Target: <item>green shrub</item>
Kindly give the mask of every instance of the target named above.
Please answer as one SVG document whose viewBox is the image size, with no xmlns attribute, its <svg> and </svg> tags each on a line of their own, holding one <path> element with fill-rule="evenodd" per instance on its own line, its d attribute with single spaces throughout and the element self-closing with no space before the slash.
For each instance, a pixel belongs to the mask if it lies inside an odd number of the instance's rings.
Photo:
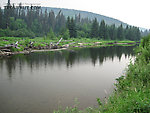
<svg viewBox="0 0 150 113">
<path fill-rule="evenodd" d="M 116 80 L 119 82 L 116 85 L 116 89 L 117 89 L 111 97 L 109 98 L 108 103 L 109 104 L 105 104 L 104 108 L 101 108 L 101 111 L 104 112 L 114 112 L 119 113 L 117 112 L 124 113 L 146 113 L 150 112 L 150 82 L 149 84 L 150 78 L 150 36 L 149 36 L 142 38 L 142 42 L 140 45 L 136 50 L 137 53 L 135 62 L 130 64 L 126 73 L 126 75 L 125 77 L 123 76 Z"/>
</svg>

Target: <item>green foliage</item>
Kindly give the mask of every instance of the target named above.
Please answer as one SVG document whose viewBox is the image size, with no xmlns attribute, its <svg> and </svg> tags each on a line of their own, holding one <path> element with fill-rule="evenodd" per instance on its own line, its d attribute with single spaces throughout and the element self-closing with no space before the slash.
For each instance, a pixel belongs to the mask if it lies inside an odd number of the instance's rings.
<svg viewBox="0 0 150 113">
<path fill-rule="evenodd" d="M 14 30 L 14 31 L 9 29 L 9 28 L 5 29 L 0 29 L 0 37 L 8 36 L 9 37 L 14 37 L 12 36 L 17 37 L 35 37 L 35 34 L 32 32 L 24 28 L 16 30 Z"/>
<path fill-rule="evenodd" d="M 16 43 L 18 41 L 20 46 L 24 48 L 27 47 L 28 47 L 31 45 L 28 43 L 33 42 L 33 47 L 44 47 L 50 44 L 51 42 L 55 44 L 56 43 L 58 42 L 58 38 L 59 40 L 61 37 L 66 40 L 60 42 L 59 45 L 60 46 L 61 46 L 68 44 L 73 43 L 75 44 L 71 44 L 69 47 L 79 46 L 82 47 L 88 47 L 93 46 L 91 47 L 102 46 L 110 46 L 111 43 L 122 43 L 121 46 L 125 46 L 123 45 L 130 46 L 125 43 L 136 43 L 133 41 L 119 41 L 115 40 L 113 41 L 109 41 L 99 40 L 95 38 L 89 39 L 91 38 L 70 38 L 68 37 L 69 32 L 68 30 L 66 34 L 66 30 L 65 32 L 64 30 L 64 34 L 60 35 L 60 37 L 53 39 L 50 40 L 50 39 L 46 37 L 47 38 L 39 37 L 33 38 L 21 37 L 23 38 L 19 37 L 0 37 L 0 46 L 3 46 Z M 24 32 L 22 31 L 24 33 L 25 33 L 25 29 Z M 126 44 L 123 44 L 124 43 Z"/>
<path fill-rule="evenodd" d="M 124 38 L 124 31 L 122 25 L 122 24 L 118 27 L 117 32 L 117 37 L 119 40 L 123 40 Z"/>
<path fill-rule="evenodd" d="M 11 30 L 25 29 L 27 28 L 27 26 L 23 19 L 16 19 L 16 21 L 14 17 L 10 17 L 10 26 L 9 26 Z"/>
<path fill-rule="evenodd" d="M 21 29 L 17 29 L 19 30 L 15 31 L 15 35 L 13 36 L 20 37 L 35 37 L 35 34 L 33 32 L 26 30 L 28 29 L 23 28 Z"/>
<path fill-rule="evenodd" d="M 6 29 L 0 29 L 0 36 L 2 37 L 7 36 L 12 37 L 10 36 L 14 36 L 15 33 L 8 28 Z"/>
<path fill-rule="evenodd" d="M 67 40 L 68 39 L 70 38 L 69 30 L 67 28 L 66 30 L 63 34 L 63 39 Z"/>
<path fill-rule="evenodd" d="M 50 30 L 47 34 L 47 39 L 51 39 L 50 40 L 57 38 L 56 37 L 51 27 Z"/>
<path fill-rule="evenodd" d="M 13 52 L 17 52 L 22 51 L 25 49 L 23 47 L 19 45 L 18 48 L 12 47 L 9 49 Z"/>
<path fill-rule="evenodd" d="M 42 31 L 42 27 L 40 23 L 37 19 L 34 19 L 33 24 L 32 22 L 31 30 L 38 36 L 40 36 L 40 32 Z"/>
<path fill-rule="evenodd" d="M 114 24 L 112 25 L 109 27 L 108 26 L 108 31 L 110 39 L 112 40 L 116 40 L 117 36 L 117 29 Z"/>
<path fill-rule="evenodd" d="M 87 37 L 87 34 L 83 31 L 77 31 L 77 37 L 81 38 L 86 37 Z"/>
<path fill-rule="evenodd" d="M 123 76 L 116 80 L 119 82 L 116 85 L 117 90 L 114 93 L 109 99 L 107 104 L 102 108 L 102 113 L 103 111 L 108 112 L 123 112 L 134 113 L 132 112 L 139 113 L 146 113 L 150 112 L 150 90 L 150 86 L 149 82 L 150 78 L 150 41 L 150 36 L 149 36 L 142 38 L 142 42 L 140 45 L 136 50 L 137 53 L 135 62 L 130 64 L 126 73 L 126 76 Z"/>
<path fill-rule="evenodd" d="M 1 29 L 0 30 L 0 37 L 2 37 L 6 36 L 6 34 L 5 30 Z"/>
<path fill-rule="evenodd" d="M 112 95 L 108 98 L 107 103 L 102 104 L 101 100 L 98 97 L 97 100 L 99 106 L 97 109 L 96 107 L 92 108 L 90 107 L 83 110 L 81 110 L 74 108 L 68 108 L 68 107 L 64 110 L 62 110 L 58 112 L 53 112 L 56 113 L 80 113 L 100 113 L 98 112 L 105 113 L 149 113 L 150 111 L 150 82 L 149 84 L 150 78 L 150 36 L 148 36 L 143 38 L 140 45 L 136 50 L 136 58 L 134 62 L 135 63 L 130 62 L 125 76 L 121 76 L 120 78 L 116 79 L 117 81 L 115 89 Z M 126 41 L 121 41 L 124 42 Z"/>
<path fill-rule="evenodd" d="M 99 99 L 101 98 L 97 98 L 98 105 L 101 106 L 102 104 L 101 100 Z"/>
<path fill-rule="evenodd" d="M 56 34 L 56 36 L 62 35 L 61 29 L 63 28 L 69 30 L 69 34 L 71 38 L 85 38 L 83 37 L 90 38 L 94 38 L 106 40 L 112 39 L 110 40 L 125 40 L 123 39 L 132 40 L 140 40 L 140 32 L 139 28 L 135 27 L 127 26 L 125 29 L 122 25 L 122 23 L 118 28 L 114 25 L 108 26 L 110 25 L 105 24 L 105 21 L 100 19 L 94 18 L 91 20 L 88 18 L 80 18 L 85 16 L 79 15 L 75 15 L 74 19 L 72 15 L 66 19 L 64 15 L 61 11 L 61 10 L 56 14 L 52 11 L 48 12 L 48 10 L 47 9 L 39 11 L 40 10 L 30 10 L 30 9 L 26 11 L 24 10 L 18 10 L 14 8 L 10 9 L 5 9 L 3 10 L 0 9 L 0 21 L 1 19 L 0 28 L 0 36 L 9 36 L 22 37 L 20 36 L 26 37 L 45 36 L 49 39 L 54 39 Z M 67 31 L 64 35 L 63 33 L 65 39 L 67 39 L 68 35 Z M 52 29 L 52 31 L 50 34 L 50 29 Z M 100 21 L 100 26 L 99 24 Z"/>
<path fill-rule="evenodd" d="M 24 20 L 20 19 L 16 19 L 15 23 L 16 29 L 26 29 L 27 27 L 26 22 L 25 24 Z"/>
<path fill-rule="evenodd" d="M 98 24 L 96 17 L 93 21 L 91 31 L 91 37 L 93 38 L 97 38 L 98 36 L 98 32 L 99 22 Z"/>
<path fill-rule="evenodd" d="M 75 21 L 72 16 L 71 20 L 69 16 L 67 19 L 67 23 L 66 23 L 68 30 L 69 28 L 69 33 L 71 38 L 76 38 L 77 36 L 76 26 Z"/>
<path fill-rule="evenodd" d="M 99 27 L 99 37 L 103 39 L 104 39 L 108 38 L 106 36 L 106 27 L 105 22 L 106 21 L 102 20 Z"/>
<path fill-rule="evenodd" d="M 64 110 L 60 108 L 62 107 L 59 107 L 59 110 L 52 112 L 55 113 L 79 113 L 80 111 L 78 107 L 79 103 L 77 98 L 76 97 L 74 101 L 75 103 L 73 107 L 66 107 L 66 109 Z"/>
</svg>

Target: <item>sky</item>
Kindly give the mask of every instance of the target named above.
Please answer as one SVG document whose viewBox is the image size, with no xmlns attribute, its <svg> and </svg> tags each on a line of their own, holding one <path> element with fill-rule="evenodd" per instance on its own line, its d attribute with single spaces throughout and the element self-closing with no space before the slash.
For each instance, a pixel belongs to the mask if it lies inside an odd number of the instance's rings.
<svg viewBox="0 0 150 113">
<path fill-rule="evenodd" d="M 132 25 L 143 28 L 150 29 L 150 0 L 10 0 L 11 3 L 13 3 L 17 4 L 21 2 L 24 4 L 32 4 L 30 3 L 37 5 L 51 7 L 63 8 L 80 10 L 85 11 L 87 11 L 103 15 L 111 17 L 122 21 L 130 25 Z M 8 0 L 0 0 L 0 5 L 1 7 L 6 4 Z"/>
</svg>

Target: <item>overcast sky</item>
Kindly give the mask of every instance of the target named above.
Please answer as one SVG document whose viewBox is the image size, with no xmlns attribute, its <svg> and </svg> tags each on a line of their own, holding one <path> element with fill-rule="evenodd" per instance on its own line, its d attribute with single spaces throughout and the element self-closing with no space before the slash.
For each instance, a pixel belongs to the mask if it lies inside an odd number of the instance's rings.
<svg viewBox="0 0 150 113">
<path fill-rule="evenodd" d="M 145 28 L 150 29 L 150 0 L 10 0 L 11 2 L 16 4 L 20 2 L 25 3 L 32 3 L 43 6 L 52 7 L 64 8 L 81 10 L 86 11 L 92 12 L 115 18 L 120 20 L 131 25 L 132 25 Z M 0 6 L 4 5 L 8 0 L 0 0 Z"/>
</svg>

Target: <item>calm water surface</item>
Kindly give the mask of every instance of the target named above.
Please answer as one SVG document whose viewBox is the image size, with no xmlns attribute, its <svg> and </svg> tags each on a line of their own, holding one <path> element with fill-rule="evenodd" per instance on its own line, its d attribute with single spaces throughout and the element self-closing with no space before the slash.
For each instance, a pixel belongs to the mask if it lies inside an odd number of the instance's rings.
<svg viewBox="0 0 150 113">
<path fill-rule="evenodd" d="M 85 48 L 74 50 L 66 50 L 54 52 L 47 52 L 33 53 L 29 55 L 15 55 L 11 57 L 5 58 L 0 58 L 0 113 L 50 113 L 60 105 L 63 107 L 70 106 L 74 106 L 74 99 L 78 97 L 79 105 L 81 109 L 90 106 L 97 106 L 96 98 L 104 99 L 113 89 L 113 84 L 115 83 L 115 79 L 120 76 L 125 72 L 125 69 L 129 62 L 130 58 L 134 58 L 133 49 L 134 47 L 117 47 L 91 48 Z"/>
</svg>

